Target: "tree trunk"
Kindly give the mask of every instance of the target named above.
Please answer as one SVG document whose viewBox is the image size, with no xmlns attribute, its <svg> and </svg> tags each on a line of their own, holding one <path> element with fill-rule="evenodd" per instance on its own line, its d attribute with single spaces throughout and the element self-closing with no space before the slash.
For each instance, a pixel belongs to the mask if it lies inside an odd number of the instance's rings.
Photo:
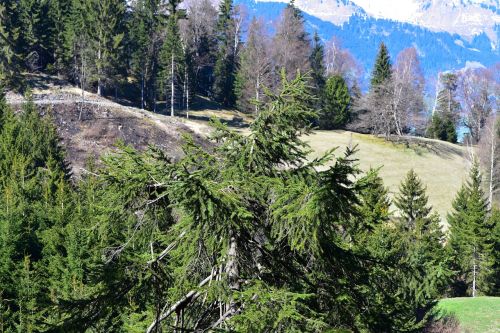
<svg viewBox="0 0 500 333">
<path fill-rule="evenodd" d="M 472 293 L 472 297 L 476 297 L 476 250 L 474 246 L 473 261 L 473 278 Z"/>
<path fill-rule="evenodd" d="M 101 55 L 101 49 L 99 45 L 98 54 L 98 79 L 97 90 L 97 94 L 100 96 L 102 96 L 101 79 L 102 72 Z"/>
<path fill-rule="evenodd" d="M 228 258 L 226 266 L 226 271 L 229 287 L 232 292 L 238 291 L 240 289 L 239 278 L 239 270 L 237 261 L 238 259 L 238 248 L 237 239 L 235 234 L 233 230 L 230 234 L 230 238 L 228 252 Z M 233 312 L 237 311 L 237 305 L 232 296 L 229 305 L 229 309 L 225 309 Z"/>
<path fill-rule="evenodd" d="M 172 51 L 171 62 L 171 115 L 173 118 L 174 114 L 174 96 L 175 92 L 174 88 L 174 54 Z"/>
<path fill-rule="evenodd" d="M 495 128 L 491 129 L 490 158 L 490 166 L 489 183 L 488 204 L 488 210 L 491 210 L 492 206 L 493 196 L 494 184 L 493 186 L 494 178 L 495 159 L 496 147 L 496 141 Z"/>
</svg>

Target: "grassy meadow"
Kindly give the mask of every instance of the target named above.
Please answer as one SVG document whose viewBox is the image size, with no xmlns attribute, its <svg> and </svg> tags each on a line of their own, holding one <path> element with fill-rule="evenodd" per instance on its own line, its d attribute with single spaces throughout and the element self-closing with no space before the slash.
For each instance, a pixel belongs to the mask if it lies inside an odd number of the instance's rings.
<svg viewBox="0 0 500 333">
<path fill-rule="evenodd" d="M 397 192 L 399 184 L 408 171 L 413 168 L 427 186 L 430 203 L 445 221 L 446 214 L 451 208 L 451 202 L 467 175 L 469 164 L 466 159 L 466 149 L 460 146 L 434 140 L 419 138 L 415 140 L 415 144 L 408 145 L 390 142 L 374 136 L 343 131 L 316 131 L 305 139 L 314 151 L 312 157 L 316 157 L 334 147 L 339 147 L 336 153 L 338 155 L 343 153 L 346 146 L 358 146 L 357 158 L 361 169 L 366 171 L 371 167 L 376 168 L 381 167 L 380 174 L 389 190 L 392 197 Z"/>
<path fill-rule="evenodd" d="M 478 297 L 474 298 L 470 297 L 465 298 L 456 298 L 444 299 L 439 302 L 438 307 L 440 314 L 452 315 L 457 318 L 463 331 L 469 333 L 496 333 L 500 332 L 500 297 Z"/>
</svg>

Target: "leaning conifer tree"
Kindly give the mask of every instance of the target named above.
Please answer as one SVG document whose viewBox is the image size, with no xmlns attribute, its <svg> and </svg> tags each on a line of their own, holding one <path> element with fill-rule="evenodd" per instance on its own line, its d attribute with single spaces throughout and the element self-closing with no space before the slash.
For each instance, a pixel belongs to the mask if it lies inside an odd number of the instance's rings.
<svg viewBox="0 0 500 333">
<path fill-rule="evenodd" d="M 359 218 L 360 193 L 374 177 L 355 179 L 358 174 L 352 150 L 348 149 L 344 156 L 334 157 L 332 150 L 314 161 L 307 161 L 309 147 L 301 138 L 310 132 L 310 120 L 314 115 L 307 79 L 300 75 L 290 82 L 282 73 L 282 89 L 276 95 L 270 92 L 248 135 L 242 135 L 216 122 L 212 138 L 216 144 L 206 150 L 187 137 L 183 157 L 174 163 L 156 148 L 142 154 L 124 146 L 120 153 L 108 157 L 96 180 L 101 183 L 103 203 L 92 214 L 100 221 L 97 238 L 102 249 L 92 253 L 104 253 L 106 261 L 88 274 L 100 276 L 98 292 L 76 302 L 76 307 L 65 315 L 61 327 L 80 327 L 106 329 L 125 327 L 143 328 L 148 332 L 163 330 L 224 330 L 258 332 L 268 330 L 279 332 L 320 332 L 332 328 L 350 328 L 354 330 L 400 330 L 420 327 L 426 323 L 415 319 L 416 303 L 401 297 L 401 282 L 402 268 L 393 262 L 384 262 L 351 245 L 355 230 L 350 231 L 351 220 Z"/>
</svg>

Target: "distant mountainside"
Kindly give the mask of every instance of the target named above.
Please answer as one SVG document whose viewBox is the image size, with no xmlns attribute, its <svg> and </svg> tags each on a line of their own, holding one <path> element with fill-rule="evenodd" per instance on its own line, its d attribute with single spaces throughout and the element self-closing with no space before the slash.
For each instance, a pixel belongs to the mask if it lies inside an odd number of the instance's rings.
<svg viewBox="0 0 500 333">
<path fill-rule="evenodd" d="M 382 40 L 386 43 L 394 60 L 399 51 L 407 47 L 415 46 L 419 53 L 425 75 L 431 82 L 439 71 L 459 69 L 471 64 L 489 66 L 500 60 L 499 46 L 500 36 L 500 11 L 499 0 L 351 0 L 295 0 L 296 6 L 302 10 L 307 23 L 307 28 L 310 32 L 317 31 L 325 41 L 336 35 L 341 41 L 344 48 L 349 49 L 362 65 L 365 70 L 365 79 L 369 76 L 379 44 Z M 236 4 L 241 4 L 248 8 L 249 15 L 263 16 L 271 27 L 288 1 L 284 0 L 261 1 L 257 0 L 235 0 Z"/>
</svg>

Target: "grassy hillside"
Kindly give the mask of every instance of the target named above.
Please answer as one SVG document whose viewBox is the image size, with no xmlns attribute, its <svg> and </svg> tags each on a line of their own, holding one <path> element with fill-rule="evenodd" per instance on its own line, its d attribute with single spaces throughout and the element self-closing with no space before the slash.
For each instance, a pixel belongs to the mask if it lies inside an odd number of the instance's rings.
<svg viewBox="0 0 500 333">
<path fill-rule="evenodd" d="M 371 167 L 375 168 L 382 167 L 380 173 L 392 196 L 396 193 L 400 182 L 411 167 L 416 171 L 428 188 L 429 202 L 444 219 L 451 206 L 451 202 L 467 174 L 468 163 L 464 157 L 466 152 L 464 148 L 460 146 L 433 140 L 419 138 L 409 145 L 389 142 L 371 135 L 360 134 L 344 131 L 317 131 L 306 139 L 314 150 L 314 157 L 334 147 L 339 147 L 336 153 L 341 154 L 348 145 L 358 145 L 358 151 L 357 155 L 361 169 L 367 170 Z"/>
<path fill-rule="evenodd" d="M 438 305 L 441 314 L 452 314 L 457 318 L 465 332 L 478 333 L 495 333 L 500 332 L 500 297 L 480 297 L 470 298 L 453 298 L 441 300 Z"/>
</svg>

